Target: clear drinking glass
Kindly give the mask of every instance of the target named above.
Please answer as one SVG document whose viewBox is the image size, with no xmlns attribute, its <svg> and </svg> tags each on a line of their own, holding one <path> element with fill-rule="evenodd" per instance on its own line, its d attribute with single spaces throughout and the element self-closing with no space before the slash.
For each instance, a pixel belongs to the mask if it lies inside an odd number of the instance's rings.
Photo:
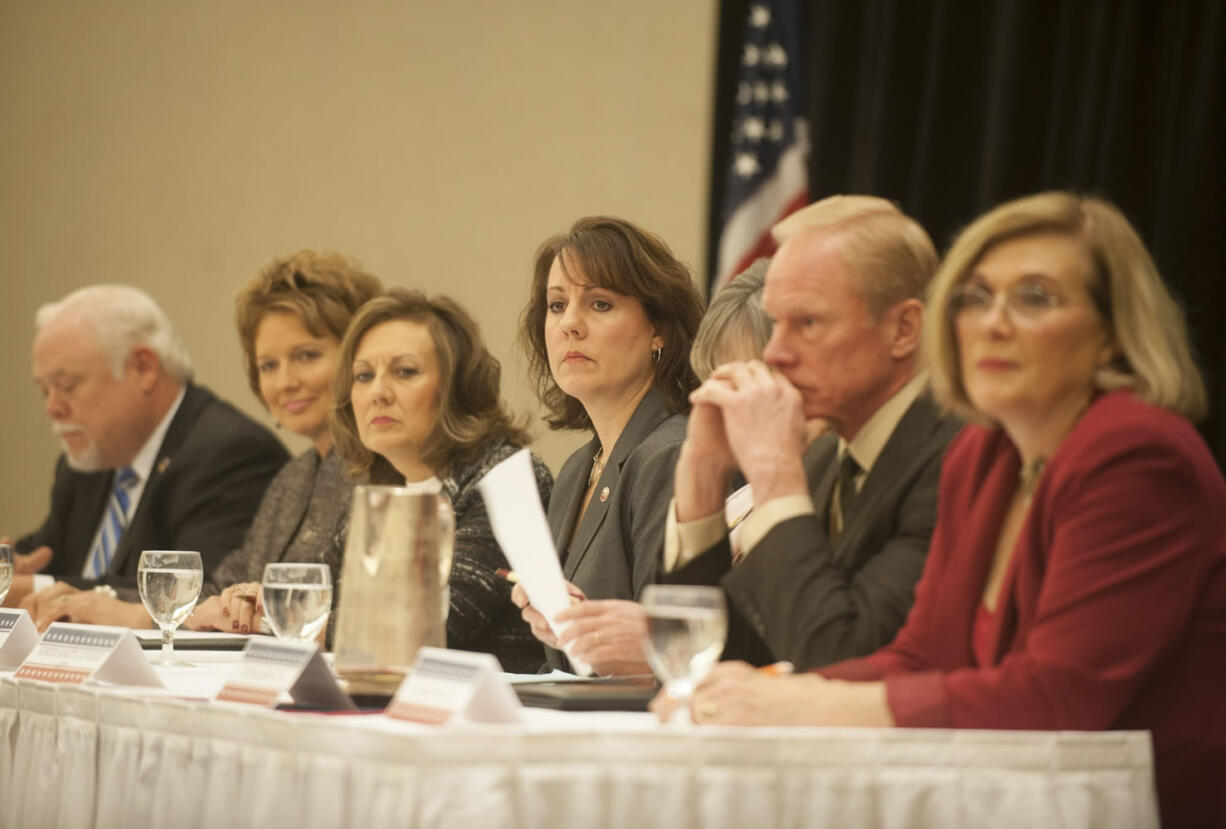
<svg viewBox="0 0 1226 829">
<path fill-rule="evenodd" d="M 138 584 L 141 600 L 156 625 L 162 630 L 162 656 L 153 663 L 165 666 L 184 666 L 188 664 L 175 659 L 173 644 L 175 630 L 191 613 L 198 601 L 203 583 L 203 574 L 200 553 L 191 551 L 143 551 L 138 566 Z"/>
<path fill-rule="evenodd" d="M 722 589 L 718 587 L 682 585 L 649 585 L 643 590 L 642 603 L 647 615 L 647 634 L 644 645 L 647 658 L 667 694 L 682 703 L 677 710 L 689 720 L 689 702 L 697 685 L 715 665 L 723 650 L 727 633 L 726 605 Z"/>
<path fill-rule="evenodd" d="M 333 592 L 331 574 L 327 565 L 299 563 L 270 563 L 265 566 L 262 584 L 264 613 L 275 635 L 281 639 L 314 641 L 326 625 L 331 608 Z"/>
<path fill-rule="evenodd" d="M 0 544 L 0 603 L 3 603 L 11 587 L 14 572 L 13 567 L 13 549 L 11 545 L 7 544 Z"/>
</svg>

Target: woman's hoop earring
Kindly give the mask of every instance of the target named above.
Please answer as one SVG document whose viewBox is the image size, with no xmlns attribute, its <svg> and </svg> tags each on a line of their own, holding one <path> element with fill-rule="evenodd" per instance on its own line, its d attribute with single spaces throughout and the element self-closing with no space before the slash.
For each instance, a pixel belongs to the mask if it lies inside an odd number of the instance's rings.
<svg viewBox="0 0 1226 829">
<path fill-rule="evenodd" d="M 662 348 L 657 348 L 653 350 L 652 355 L 653 362 L 656 364 L 660 363 L 662 356 Z"/>
</svg>

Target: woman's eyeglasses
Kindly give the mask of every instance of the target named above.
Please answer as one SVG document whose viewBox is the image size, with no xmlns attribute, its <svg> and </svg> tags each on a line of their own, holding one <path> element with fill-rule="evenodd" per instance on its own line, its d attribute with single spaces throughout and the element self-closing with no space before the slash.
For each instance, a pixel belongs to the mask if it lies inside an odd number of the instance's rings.
<svg viewBox="0 0 1226 829">
<path fill-rule="evenodd" d="M 1020 283 L 1001 293 L 994 292 L 980 284 L 964 284 L 954 290 L 950 299 L 950 309 L 955 316 L 968 317 L 978 319 L 984 316 L 999 303 L 1003 304 L 1006 313 L 1015 321 L 1034 321 L 1053 309 L 1066 304 L 1064 299 L 1040 283 Z"/>
</svg>

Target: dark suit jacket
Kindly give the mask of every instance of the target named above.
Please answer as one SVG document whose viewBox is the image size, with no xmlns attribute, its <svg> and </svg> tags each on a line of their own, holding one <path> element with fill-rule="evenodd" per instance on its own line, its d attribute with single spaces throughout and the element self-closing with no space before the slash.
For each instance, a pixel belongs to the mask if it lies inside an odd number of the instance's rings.
<svg viewBox="0 0 1226 829">
<path fill-rule="evenodd" d="M 778 659 L 791 661 L 799 670 L 816 667 L 851 656 L 869 653 L 891 640 L 907 616 L 935 522 L 940 465 L 945 448 L 962 424 L 955 419 L 941 416 L 928 395 L 921 395 L 905 412 L 862 485 L 837 544 L 829 543 L 829 499 L 838 474 L 836 435 L 821 436 L 807 451 L 805 461 L 817 514 L 792 518 L 773 527 L 736 568 L 731 568 L 731 552 L 726 540 L 664 578 L 671 583 L 723 584 L 729 601 L 729 634 L 724 656 L 761 664 Z"/>
<path fill-rule="evenodd" d="M 894 642 L 868 657 L 829 666 L 822 674 L 856 680 L 885 679 L 889 705 L 899 726 L 1053 730 L 1148 729 L 1153 733 L 1157 782 L 1164 827 L 1226 826 L 1226 483 L 1199 435 L 1185 419 L 1119 391 L 1099 396 L 1050 459 L 1035 490 L 1005 578 L 990 639 L 996 658 L 979 666 L 971 649 L 972 627 L 1021 461 L 1004 431 L 970 427 L 950 446 L 943 474 L 938 523 L 913 610 Z"/>
<path fill-rule="evenodd" d="M 104 581 L 118 588 L 134 588 L 141 550 L 150 549 L 196 550 L 201 553 L 206 577 L 227 553 L 239 546 L 259 506 L 264 490 L 288 457 L 285 448 L 271 432 L 201 386 L 189 385 L 181 404 L 166 433 L 140 499 L 121 538 Z M 23 552 L 48 544 L 55 555 L 45 572 L 80 587 L 88 582 L 80 574 L 110 496 L 114 472 L 80 473 L 72 470 L 61 455 L 53 484 L 50 513 L 40 529 L 18 540 L 17 549 Z"/>
<path fill-rule="evenodd" d="M 554 541 L 563 559 L 563 575 L 593 599 L 637 599 L 646 585 L 653 583 L 662 551 L 668 504 L 672 494 L 675 463 L 686 432 L 686 415 L 668 413 L 665 396 L 653 387 L 643 398 L 612 450 L 583 519 L 575 533 L 575 525 L 599 442 L 595 438 L 567 459 L 556 481 L 547 514 Z M 549 648 L 549 665 L 569 670 L 565 656 Z"/>
</svg>

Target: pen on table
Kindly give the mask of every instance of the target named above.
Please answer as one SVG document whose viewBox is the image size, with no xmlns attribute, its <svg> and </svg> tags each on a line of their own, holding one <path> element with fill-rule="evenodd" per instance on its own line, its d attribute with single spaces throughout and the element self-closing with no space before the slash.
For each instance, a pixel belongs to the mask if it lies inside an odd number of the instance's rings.
<svg viewBox="0 0 1226 829">
<path fill-rule="evenodd" d="M 794 671 L 794 665 L 786 661 L 780 661 L 760 667 L 756 670 L 760 673 L 770 676 L 786 676 L 791 675 Z"/>
<path fill-rule="evenodd" d="M 498 568 L 495 572 L 496 576 L 503 579 L 512 584 L 518 584 L 520 581 L 515 571 L 504 568 Z M 577 604 L 584 600 L 582 597 L 571 594 L 571 604 Z"/>
</svg>

